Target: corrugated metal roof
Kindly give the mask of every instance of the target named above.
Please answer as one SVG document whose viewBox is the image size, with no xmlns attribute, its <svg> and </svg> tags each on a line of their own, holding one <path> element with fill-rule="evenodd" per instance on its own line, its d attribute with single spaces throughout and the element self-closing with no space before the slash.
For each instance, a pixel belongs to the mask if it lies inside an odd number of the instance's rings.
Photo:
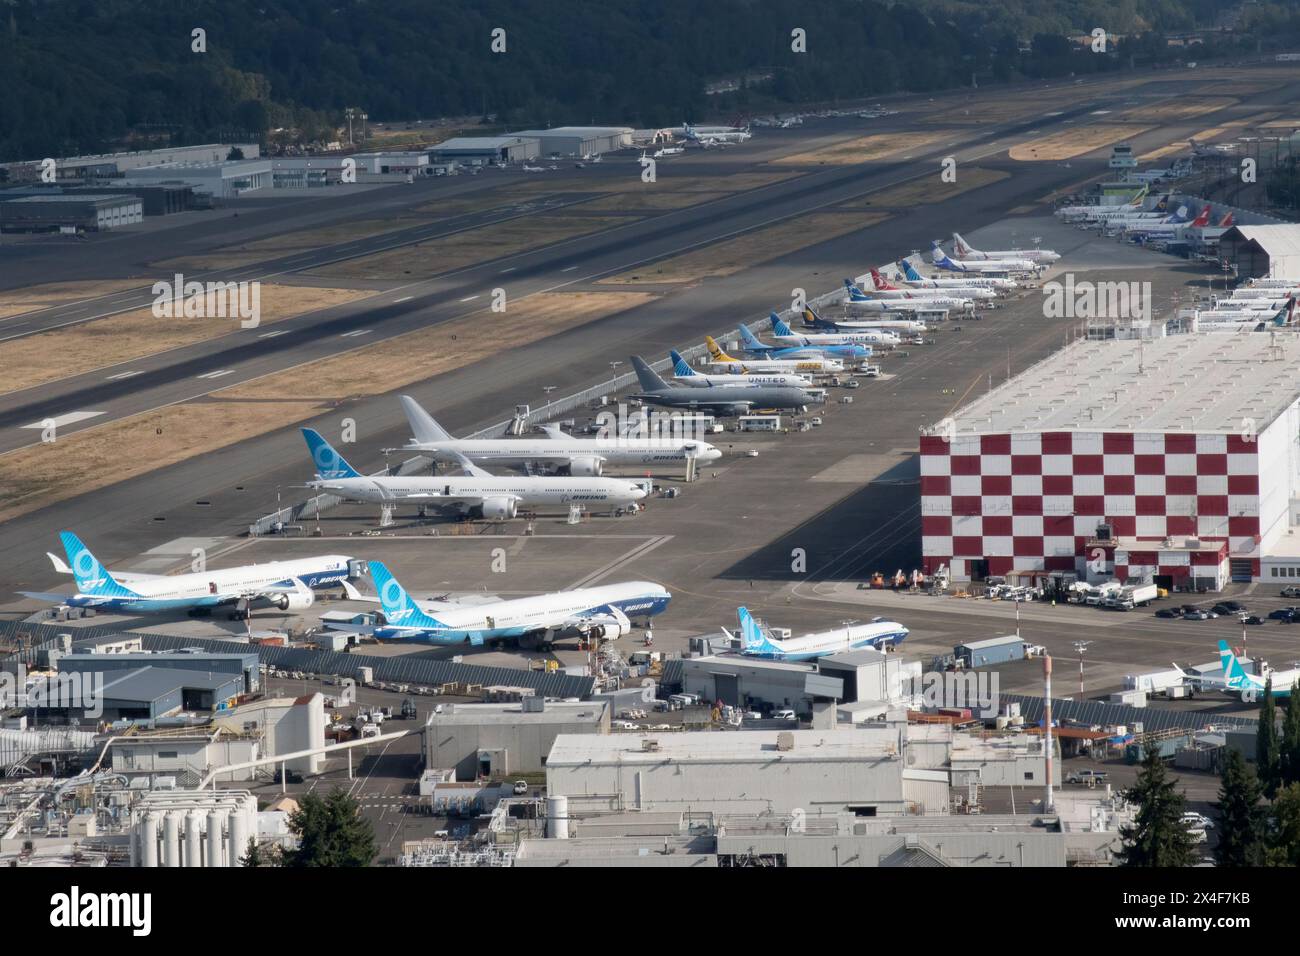
<svg viewBox="0 0 1300 956">
<path fill-rule="evenodd" d="M 1247 225 L 1235 226 L 1226 231 L 1220 238 L 1220 244 L 1237 239 L 1257 243 L 1271 258 L 1300 257 L 1300 225 L 1288 224 L 1276 225 Z"/>
<path fill-rule="evenodd" d="M 1198 730 L 1212 724 L 1217 728 L 1255 728 L 1258 722 L 1251 718 L 1222 716 L 1193 711 L 1177 711 L 1151 707 L 1139 708 L 1098 701 L 1079 701 L 1052 699 L 1053 721 L 1076 721 L 1088 725 L 1113 726 L 1122 725 L 1132 729 L 1135 724 L 1142 723 L 1144 733 L 1169 729 Z M 1027 723 L 1041 722 L 1043 714 L 1043 699 L 1039 697 L 1014 694 L 1000 694 L 1003 708 L 1009 703 L 1019 703 L 1022 715 Z"/>
<path fill-rule="evenodd" d="M 1013 635 L 996 637 L 962 643 L 956 646 L 958 647 L 975 650 L 1008 645 L 1018 643 L 1024 643 L 1023 639 Z"/>
</svg>

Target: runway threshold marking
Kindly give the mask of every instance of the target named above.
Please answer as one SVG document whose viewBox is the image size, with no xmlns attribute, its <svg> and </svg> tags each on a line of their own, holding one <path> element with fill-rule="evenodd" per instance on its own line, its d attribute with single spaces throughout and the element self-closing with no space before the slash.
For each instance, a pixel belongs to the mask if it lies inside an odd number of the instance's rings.
<svg viewBox="0 0 1300 956">
<path fill-rule="evenodd" d="M 406 296 L 393 300 L 393 304 L 397 304 L 411 300 L 414 296 Z"/>
<path fill-rule="evenodd" d="M 223 369 L 215 371 L 201 374 L 195 377 L 201 379 L 214 379 L 235 373 L 233 369 Z"/>
<path fill-rule="evenodd" d="M 106 377 L 106 381 L 110 381 L 121 380 L 136 376 L 143 374 L 143 370 L 131 370 Z"/>
<path fill-rule="evenodd" d="M 76 411 L 22 426 L 23 429 L 43 429 L 49 427 L 58 428 L 105 414 L 103 411 Z"/>
<path fill-rule="evenodd" d="M 278 330 L 264 333 L 257 337 L 261 339 L 266 339 L 276 337 L 287 333 L 290 330 Z"/>
<path fill-rule="evenodd" d="M 371 333 L 373 329 L 361 329 L 359 330 L 354 330 L 341 334 L 340 337 L 348 338 L 349 337 L 357 337 Z"/>
<path fill-rule="evenodd" d="M 472 301 L 480 297 L 479 295 L 473 295 L 458 300 L 462 303 Z"/>
</svg>

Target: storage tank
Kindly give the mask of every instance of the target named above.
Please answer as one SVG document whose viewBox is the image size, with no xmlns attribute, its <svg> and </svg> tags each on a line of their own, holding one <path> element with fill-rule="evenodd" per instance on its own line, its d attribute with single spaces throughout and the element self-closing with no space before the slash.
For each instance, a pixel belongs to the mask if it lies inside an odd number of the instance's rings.
<svg viewBox="0 0 1300 956">
<path fill-rule="evenodd" d="M 308 733 L 308 747 L 319 747 L 325 743 L 325 716 L 323 704 L 323 698 L 319 695 L 314 695 L 307 705 Z M 295 769 L 305 773 L 315 773 L 320 767 L 324 759 L 324 755 L 318 754 L 305 757 Z"/>
<path fill-rule="evenodd" d="M 202 847 L 201 818 L 200 811 L 195 809 L 190 811 L 185 818 L 185 844 L 183 862 L 183 867 L 202 867 Z"/>
<path fill-rule="evenodd" d="M 207 848 L 207 857 L 205 863 L 206 867 L 220 867 L 224 866 L 223 855 L 222 826 L 222 816 L 219 810 L 213 808 L 207 815 L 207 828 L 206 832 Z"/>
<path fill-rule="evenodd" d="M 141 865 L 148 868 L 156 868 L 158 864 L 157 819 L 152 813 L 145 813 L 140 822 L 139 834 L 141 846 L 140 853 Z"/>
<path fill-rule="evenodd" d="M 232 867 L 240 867 L 242 858 L 247 855 L 249 835 L 247 821 L 247 816 L 242 806 L 238 806 L 229 813 L 229 846 L 228 865 Z"/>
<path fill-rule="evenodd" d="M 163 866 L 170 868 L 180 867 L 180 834 L 181 814 L 177 811 L 165 813 L 163 831 Z"/>
<path fill-rule="evenodd" d="M 569 839 L 568 798 L 565 796 L 548 796 L 546 803 L 547 807 L 546 826 L 547 837 L 557 839 Z"/>
</svg>

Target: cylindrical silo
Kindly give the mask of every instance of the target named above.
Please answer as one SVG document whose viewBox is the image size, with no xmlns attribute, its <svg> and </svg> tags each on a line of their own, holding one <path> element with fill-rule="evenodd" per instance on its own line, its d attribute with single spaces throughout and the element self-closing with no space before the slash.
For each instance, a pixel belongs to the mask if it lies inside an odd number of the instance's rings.
<svg viewBox="0 0 1300 956">
<path fill-rule="evenodd" d="M 185 843 L 183 863 L 184 867 L 202 867 L 202 852 L 201 815 L 199 810 L 193 808 L 185 817 Z"/>
<path fill-rule="evenodd" d="M 568 800 L 566 796 L 549 796 L 546 801 L 547 810 L 546 825 L 547 837 L 557 839 L 569 839 L 569 831 Z"/>
<path fill-rule="evenodd" d="M 249 835 L 247 819 L 243 807 L 237 806 L 229 812 L 229 858 L 228 865 L 233 867 L 242 866 L 241 860 L 247 855 Z"/>
<path fill-rule="evenodd" d="M 206 867 L 224 867 L 222 830 L 222 823 L 223 817 L 219 810 L 213 809 L 207 815 L 207 828 L 206 832 L 207 856 L 205 863 Z"/>
<path fill-rule="evenodd" d="M 141 865 L 148 868 L 154 868 L 158 867 L 157 819 L 154 814 L 146 812 L 143 816 L 140 823 Z"/>
<path fill-rule="evenodd" d="M 165 814 L 163 829 L 163 866 L 170 868 L 180 867 L 180 812 L 173 811 Z"/>
</svg>

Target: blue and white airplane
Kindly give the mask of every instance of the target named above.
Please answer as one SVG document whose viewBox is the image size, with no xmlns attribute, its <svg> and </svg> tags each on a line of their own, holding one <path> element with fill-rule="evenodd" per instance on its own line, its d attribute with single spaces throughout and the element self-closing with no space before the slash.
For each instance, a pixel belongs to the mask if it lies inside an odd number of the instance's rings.
<svg viewBox="0 0 1300 956">
<path fill-rule="evenodd" d="M 777 359 L 794 358 L 817 355 L 844 360 L 864 360 L 871 357 L 873 350 L 871 346 L 854 344 L 810 346 L 779 346 L 764 343 L 743 323 L 739 328 L 742 347 L 747 354 Z M 771 313 L 770 318 L 775 317 L 777 313 Z"/>
<path fill-rule="evenodd" d="M 281 610 L 302 610 L 314 604 L 314 588 L 340 583 L 364 573 L 361 563 L 343 555 L 330 555 L 174 575 L 162 575 L 131 572 L 111 574 L 73 532 L 64 531 L 59 534 L 68 560 L 66 564 L 53 554 L 49 556 L 57 572 L 71 574 L 78 586 L 75 595 L 23 592 L 26 596 L 72 606 L 136 613 L 154 613 L 232 607 L 237 618 L 243 619 L 252 604 L 277 607 Z"/>
<path fill-rule="evenodd" d="M 976 276 L 943 278 L 925 278 L 919 274 L 908 259 L 904 258 L 898 262 L 898 267 L 905 283 L 915 288 L 946 289 L 958 290 L 967 289 L 987 289 L 997 291 L 1004 291 L 1016 288 L 1018 284 L 1014 279 L 1006 278 Z"/>
<path fill-rule="evenodd" d="M 526 648 L 548 648 L 557 637 L 573 634 L 612 640 L 631 631 L 631 617 L 650 618 L 666 610 L 672 595 L 660 585 L 643 580 L 478 604 L 460 604 L 448 601 L 417 603 L 381 561 L 369 561 L 369 567 L 386 623 L 372 630 L 375 638 L 441 645 L 467 645 L 473 647 L 510 640 Z M 352 588 L 349 596 L 360 596 Z"/>
<path fill-rule="evenodd" d="M 1241 663 L 1225 640 L 1219 640 L 1218 646 L 1222 669 L 1222 677 L 1201 677 L 1185 674 L 1175 662 L 1174 667 L 1188 682 L 1218 689 L 1229 695 L 1238 697 L 1247 702 L 1258 700 L 1263 696 L 1266 687 L 1270 682 L 1272 696 L 1276 698 L 1289 698 L 1293 688 L 1300 679 L 1300 668 L 1284 671 L 1270 671 L 1266 678 L 1247 673 Z"/>
<path fill-rule="evenodd" d="M 878 618 L 867 624 L 849 623 L 842 627 L 786 640 L 772 638 L 762 630 L 745 607 L 739 607 L 738 612 L 741 629 L 742 651 L 744 655 L 774 660 L 793 661 L 807 660 L 858 648 L 869 647 L 883 650 L 904 640 L 909 633 L 908 629 L 899 623 Z"/>
<path fill-rule="evenodd" d="M 769 318 L 774 338 L 783 345 L 809 347 L 848 345 L 868 345 L 891 349 L 896 348 L 900 343 L 900 338 L 896 333 L 886 330 L 860 330 L 841 332 L 826 332 L 806 334 L 796 333 L 773 313 Z"/>
<path fill-rule="evenodd" d="M 675 350 L 670 350 L 670 359 L 673 365 L 675 381 L 680 384 L 699 387 L 720 386 L 757 385 L 786 386 L 804 388 L 812 386 L 812 377 L 788 372 L 753 372 L 738 374 L 709 374 L 698 372 Z"/>
<path fill-rule="evenodd" d="M 1010 259 L 957 262 L 949 257 L 938 241 L 932 241 L 932 261 L 936 267 L 948 271 L 978 275 L 986 273 L 1037 273 L 1044 265 L 1024 259 Z"/>
</svg>

